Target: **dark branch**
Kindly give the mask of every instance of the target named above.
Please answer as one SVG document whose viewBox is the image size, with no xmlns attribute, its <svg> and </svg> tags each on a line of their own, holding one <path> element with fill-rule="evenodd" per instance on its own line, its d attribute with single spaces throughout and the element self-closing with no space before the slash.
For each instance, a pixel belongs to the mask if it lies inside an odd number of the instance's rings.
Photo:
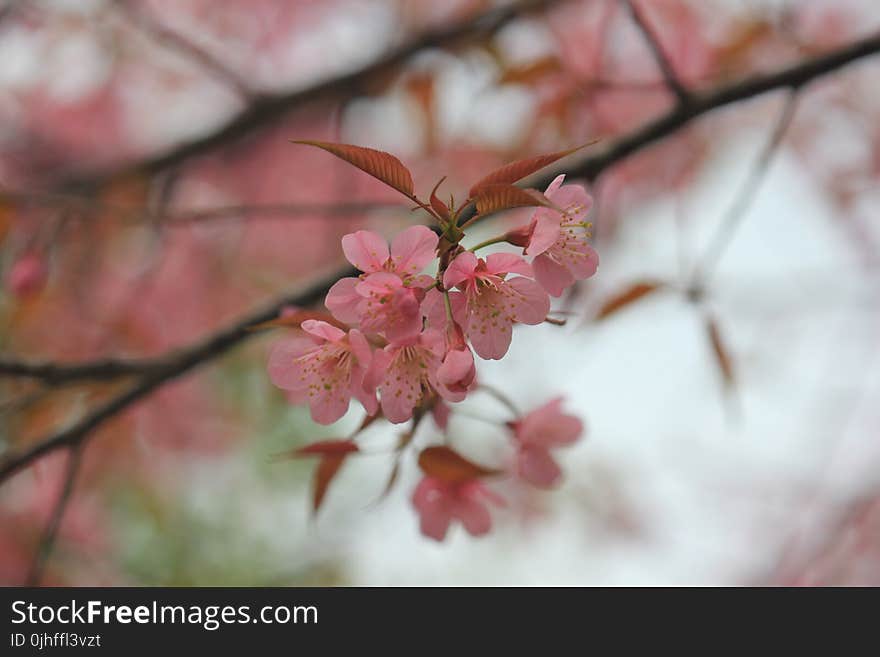
<svg viewBox="0 0 880 657">
<path fill-rule="evenodd" d="M 354 270 L 345 269 L 312 283 L 305 289 L 278 298 L 267 307 L 213 334 L 203 341 L 159 359 L 149 372 L 141 377 L 139 381 L 118 396 L 112 398 L 72 425 L 0 461 L 0 482 L 43 455 L 61 447 L 72 446 L 84 441 L 94 429 L 166 383 L 225 353 L 255 333 L 251 328 L 275 318 L 285 306 L 311 306 L 321 300 L 330 286 L 340 278 L 357 274 Z"/>
<path fill-rule="evenodd" d="M 122 0 L 112 6 L 124 14 L 131 24 L 149 37 L 171 49 L 175 50 L 194 62 L 231 88 L 242 98 L 248 100 L 255 96 L 254 92 L 239 75 L 231 70 L 214 57 L 178 33 L 152 19 L 133 3 L 128 0 Z"/>
<path fill-rule="evenodd" d="M 159 360 L 125 360 L 103 359 L 79 364 L 69 364 L 53 362 L 32 363 L 10 360 L 0 360 L 0 377 L 12 377 L 36 379 L 48 385 L 59 385 L 75 381 L 116 379 L 123 376 L 142 375 L 161 367 Z"/>
<path fill-rule="evenodd" d="M 362 68 L 304 89 L 276 95 L 263 96 L 213 132 L 173 147 L 163 153 L 114 169 L 94 172 L 56 181 L 57 186 L 75 189 L 92 189 L 118 177 L 142 175 L 150 176 L 167 169 L 175 167 L 191 159 L 240 140 L 283 117 L 294 108 L 321 100 L 352 97 L 369 88 L 372 81 L 403 65 L 415 55 L 427 49 L 448 47 L 481 37 L 490 36 L 511 21 L 525 14 L 545 10 L 563 0 L 521 0 L 508 6 L 491 10 L 478 16 L 453 25 L 428 32 L 391 52 L 378 60 Z"/>
<path fill-rule="evenodd" d="M 85 444 L 79 443 L 70 449 L 62 487 L 43 535 L 38 546 L 32 563 L 25 581 L 25 586 L 36 586 L 40 583 L 47 563 L 55 544 L 66 511 L 72 498 L 73 492 L 80 466 Z"/>
<path fill-rule="evenodd" d="M 664 50 L 659 38 L 633 0 L 623 0 L 636 26 L 643 35 L 660 69 L 666 84 L 682 105 L 688 102 L 690 94 L 679 78 Z"/>
<path fill-rule="evenodd" d="M 662 117 L 611 144 L 604 152 L 584 159 L 566 170 L 572 176 L 593 179 L 612 165 L 670 135 L 694 119 L 718 108 L 768 92 L 780 89 L 798 89 L 811 81 L 857 60 L 880 52 L 880 33 L 838 50 L 809 60 L 773 74 L 756 76 L 695 97 L 686 105 L 677 107 Z M 267 308 L 218 332 L 204 341 L 168 357 L 165 366 L 145 376 L 132 388 L 107 402 L 70 427 L 50 436 L 19 452 L 11 455 L 0 463 L 0 482 L 43 455 L 61 447 L 75 444 L 86 439 L 92 430 L 146 396 L 166 382 L 185 374 L 199 365 L 223 354 L 253 334 L 249 327 L 273 319 L 285 305 L 307 306 L 318 302 L 333 283 L 340 278 L 355 274 L 347 268 L 309 286 L 307 290 L 278 299 Z M 523 183 L 544 187 L 559 173 L 555 171 Z M 473 216 L 474 209 L 472 205 L 463 211 L 460 222 Z"/>
</svg>

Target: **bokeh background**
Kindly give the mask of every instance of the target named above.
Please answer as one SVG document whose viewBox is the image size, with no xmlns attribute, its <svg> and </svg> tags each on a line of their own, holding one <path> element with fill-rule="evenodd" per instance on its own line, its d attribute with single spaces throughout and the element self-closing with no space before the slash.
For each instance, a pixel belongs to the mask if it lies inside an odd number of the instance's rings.
<svg viewBox="0 0 880 657">
<path fill-rule="evenodd" d="M 880 584 L 880 226 L 880 55 L 833 72 L 793 94 L 784 89 L 710 111 L 589 179 L 600 272 L 557 303 L 568 324 L 520 328 L 504 361 L 478 363 L 479 376 L 528 410 L 560 394 L 589 427 L 585 440 L 559 454 L 567 477 L 552 493 L 498 484 L 509 505 L 493 512 L 493 533 L 475 540 L 457 526 L 442 545 L 423 538 L 409 499 L 419 471 L 409 453 L 393 492 L 378 501 L 393 462 L 383 451 L 402 429 L 381 423 L 363 437 L 374 453 L 347 460 L 317 517 L 309 517 L 310 461 L 273 461 L 271 456 L 318 439 L 342 436 L 362 419 L 355 407 L 337 426 L 319 427 L 268 383 L 264 359 L 277 333 L 260 334 L 153 392 L 90 434 L 49 555 L 44 541 L 64 488 L 70 450 L 56 449 L 0 483 L 0 583 L 19 585 L 38 567 L 41 583 L 87 585 Z M 462 198 L 476 178 L 509 160 L 601 140 L 572 159 L 572 166 L 675 108 L 675 101 L 644 29 L 653 36 L 678 80 L 699 94 L 845 47 L 880 30 L 876 0 L 635 0 L 642 27 L 618 0 L 544 1 L 428 0 L 6 0 L 0 3 L 0 335 L 3 363 L 88 362 L 105 358 L 150 358 L 190 344 L 343 265 L 339 236 L 363 226 L 389 235 L 419 219 L 388 190 L 325 153 L 289 143 L 290 138 L 336 140 L 393 151 L 409 166 L 423 195 L 444 175 L 444 191 Z M 66 382 L 14 375 L 7 366 L 0 378 L 0 462 L 78 420 L 131 383 L 128 377 Z M 452 420 L 453 442 L 470 457 L 491 464 L 503 450 L 505 407 L 477 393 Z M 607 301 L 647 282 L 662 286 L 599 320 Z M 521 214 L 486 222 L 477 238 L 516 224 Z"/>
</svg>

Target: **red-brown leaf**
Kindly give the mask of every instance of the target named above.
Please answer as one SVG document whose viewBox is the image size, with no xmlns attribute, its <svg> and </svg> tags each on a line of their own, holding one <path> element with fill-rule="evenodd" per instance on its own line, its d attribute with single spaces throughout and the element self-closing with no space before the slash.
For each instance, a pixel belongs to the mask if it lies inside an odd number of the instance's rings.
<svg viewBox="0 0 880 657">
<path fill-rule="evenodd" d="M 315 471 L 313 483 L 313 510 L 316 514 L 322 503 L 330 484 L 342 465 L 346 457 L 346 454 L 333 454 L 322 457 Z"/>
<path fill-rule="evenodd" d="M 712 318 L 707 318 L 706 325 L 707 333 L 716 363 L 726 386 L 731 386 L 735 383 L 733 362 L 726 347 L 717 322 Z"/>
<path fill-rule="evenodd" d="M 332 456 L 337 455 L 345 455 L 359 451 L 358 445 L 349 439 L 343 440 L 329 440 L 317 441 L 308 445 L 290 450 L 277 454 L 273 458 L 274 461 L 278 461 L 296 458 Z"/>
<path fill-rule="evenodd" d="M 633 284 L 627 288 L 606 300 L 601 307 L 596 315 L 596 319 L 603 319 L 613 314 L 637 301 L 663 287 L 664 283 L 653 281 L 641 281 Z"/>
<path fill-rule="evenodd" d="M 489 214 L 503 210 L 519 207 L 552 207 L 552 203 L 538 190 L 522 189 L 506 183 L 504 184 L 492 184 L 481 187 L 473 197 L 478 213 L 482 215 Z"/>
<path fill-rule="evenodd" d="M 430 205 L 440 218 L 444 220 L 448 220 L 450 216 L 450 212 L 449 209 L 443 201 L 436 196 L 436 191 L 446 178 L 444 176 L 435 186 L 430 195 Z"/>
<path fill-rule="evenodd" d="M 409 198 L 413 199 L 413 180 L 410 172 L 398 158 L 386 152 L 359 146 L 318 141 L 304 140 L 291 140 L 295 143 L 314 146 L 322 149 L 344 160 L 402 193 Z"/>
<path fill-rule="evenodd" d="M 497 474 L 497 470 L 489 469 L 469 461 L 447 446 L 433 446 L 424 449 L 419 455 L 418 460 L 419 466 L 425 474 L 451 483 L 455 483 L 493 474 Z"/>
<path fill-rule="evenodd" d="M 312 319 L 326 322 L 343 330 L 348 330 L 348 326 L 338 321 L 329 313 L 321 311 L 311 310 L 302 310 L 248 327 L 251 331 L 275 328 L 299 328 L 303 321 Z"/>
<path fill-rule="evenodd" d="M 345 455 L 350 453 L 359 451 L 358 445 L 351 440 L 325 440 L 315 442 L 295 450 L 294 454 L 301 457 L 308 456 L 314 456 Z"/>
<path fill-rule="evenodd" d="M 550 55 L 538 59 L 525 65 L 510 67 L 506 69 L 499 80 L 499 84 L 516 84 L 531 85 L 542 80 L 550 75 L 560 73 L 563 69 L 562 64 L 558 56 L 554 55 Z"/>
<path fill-rule="evenodd" d="M 473 185 L 469 193 L 471 198 L 475 197 L 481 189 L 490 185 L 503 184 L 511 185 L 566 156 L 571 154 L 595 142 L 591 142 L 578 147 L 553 153 L 516 161 L 506 165 L 492 172 Z"/>
</svg>

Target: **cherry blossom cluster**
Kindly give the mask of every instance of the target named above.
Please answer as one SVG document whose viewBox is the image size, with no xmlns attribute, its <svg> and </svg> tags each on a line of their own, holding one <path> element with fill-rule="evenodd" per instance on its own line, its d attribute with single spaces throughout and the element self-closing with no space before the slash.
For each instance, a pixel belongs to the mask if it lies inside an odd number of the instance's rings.
<svg viewBox="0 0 880 657">
<path fill-rule="evenodd" d="M 508 206 L 533 205 L 537 207 L 527 224 L 467 250 L 460 243 L 473 219 L 459 227 L 456 214 L 432 194 L 431 205 L 418 203 L 438 220 L 439 230 L 420 225 L 405 229 L 389 243 L 375 232 L 360 230 L 342 237 L 342 251 L 360 274 L 339 280 L 329 289 L 324 303 L 330 314 L 323 319 L 311 317 L 299 323 L 300 332 L 273 345 L 267 365 L 272 382 L 285 391 L 291 403 L 308 405 L 315 422 L 333 424 L 348 411 L 352 397 L 362 404 L 369 419 L 379 417 L 396 424 L 414 420 L 413 430 L 429 410 L 444 431 L 451 404 L 461 403 L 477 386 L 475 358 L 498 360 L 508 353 L 515 324 L 537 325 L 547 320 L 551 297 L 559 297 L 567 287 L 596 273 L 599 258 L 590 244 L 590 198 L 582 185 L 564 185 L 560 174 L 535 203 L 512 200 Z M 486 534 L 491 524 L 486 502 L 501 502 L 482 480 L 500 471 L 479 467 L 449 450 L 441 467 L 422 457 L 419 462 L 425 475 L 412 497 L 425 535 L 442 541 L 452 520 L 459 520 L 472 535 Z M 562 474 L 549 449 L 574 442 L 582 432 L 581 421 L 561 411 L 561 399 L 556 399 L 532 412 L 514 418 L 507 424 L 516 454 L 508 471 L 539 487 L 552 486 Z M 302 454 L 336 459 L 358 448 L 351 440 L 325 443 Z M 522 253 L 498 252 L 482 255 L 480 249 L 503 242 L 518 247 Z M 525 193 L 516 188 L 507 198 Z M 346 156 L 364 171 L 370 169 Z M 503 201 L 491 208 L 505 210 Z"/>
</svg>

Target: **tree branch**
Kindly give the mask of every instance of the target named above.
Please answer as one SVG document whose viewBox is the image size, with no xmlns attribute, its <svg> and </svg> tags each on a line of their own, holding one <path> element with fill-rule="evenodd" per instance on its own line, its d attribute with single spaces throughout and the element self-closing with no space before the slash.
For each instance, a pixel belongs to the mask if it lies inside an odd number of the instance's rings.
<svg viewBox="0 0 880 657">
<path fill-rule="evenodd" d="M 165 45 L 169 48 L 177 51 L 206 70 L 232 89 L 243 99 L 248 100 L 254 97 L 255 93 L 238 74 L 234 72 L 214 57 L 181 35 L 167 27 L 157 22 L 145 14 L 143 10 L 128 0 L 120 0 L 112 6 L 125 16 L 130 24 L 152 39 Z"/>
<path fill-rule="evenodd" d="M 755 163 L 731 205 L 725 213 L 717 230 L 694 272 L 689 286 L 691 290 L 698 291 L 704 287 L 714 268 L 718 263 L 729 245 L 736 230 L 741 224 L 780 145 L 793 119 L 797 103 L 797 93 L 792 91 L 787 98 L 780 114 L 766 142 L 760 152 Z"/>
<path fill-rule="evenodd" d="M 317 101 L 337 97 L 350 97 L 369 87 L 370 82 L 405 64 L 413 56 L 427 49 L 448 47 L 480 37 L 491 36 L 511 21 L 525 14 L 544 10 L 564 0 L 521 0 L 507 6 L 495 9 L 453 25 L 430 31 L 391 52 L 372 63 L 359 69 L 303 89 L 280 94 L 262 96 L 213 132 L 172 147 L 168 150 L 142 160 L 107 170 L 89 172 L 54 181 L 57 187 L 76 189 L 93 189 L 120 177 L 143 175 L 150 176 L 248 136 L 286 115 L 294 108 Z"/>
<path fill-rule="evenodd" d="M 305 290 L 278 299 L 265 309 L 241 320 L 190 347 L 169 356 L 164 366 L 142 377 L 140 381 L 125 392 L 107 402 L 70 427 L 47 437 L 33 445 L 7 457 L 0 464 L 0 483 L 43 455 L 61 447 L 74 445 L 86 439 L 91 431 L 164 384 L 223 354 L 253 334 L 249 327 L 273 319 L 285 305 L 307 306 L 318 302 L 333 283 L 343 277 L 355 274 L 347 268 L 312 284 Z M 665 115 L 611 144 L 604 152 L 585 158 L 571 167 L 566 167 L 568 174 L 593 179 L 610 166 L 672 134 L 691 121 L 715 109 L 778 89 L 796 90 L 815 79 L 833 72 L 850 63 L 880 52 L 880 33 L 824 55 L 819 56 L 773 74 L 754 76 L 695 97 L 686 105 L 677 107 Z M 557 170 L 539 177 L 533 177 L 523 183 L 544 187 L 558 174 Z M 474 209 L 472 204 L 462 212 L 462 221 L 474 215 Z"/>
<path fill-rule="evenodd" d="M 89 362 L 68 364 L 53 362 L 33 363 L 11 360 L 0 360 L 0 377 L 28 378 L 38 380 L 48 385 L 60 385 L 74 381 L 99 380 L 110 380 L 125 376 L 144 375 L 153 370 L 161 369 L 162 365 L 160 361 L 155 359 L 133 360 L 102 359 Z"/>
<path fill-rule="evenodd" d="M 633 0 L 621 0 L 629 12 L 635 25 L 643 35 L 645 40 L 651 51 L 657 64 L 660 69 L 666 84 L 681 104 L 686 104 L 689 100 L 690 94 L 679 78 L 671 62 L 667 56 L 658 37 L 642 13 Z"/>
<path fill-rule="evenodd" d="M 43 535 L 41 539 L 25 581 L 25 586 L 38 586 L 42 577 L 47 563 L 55 543 L 66 511 L 72 498 L 77 476 L 79 471 L 85 444 L 79 443 L 70 449 L 62 487 Z"/>
<path fill-rule="evenodd" d="M 69 427 L 55 433 L 16 453 L 10 455 L 0 461 L 0 483 L 43 455 L 61 447 L 72 446 L 85 441 L 93 430 L 133 404 L 147 396 L 162 385 L 225 353 L 255 333 L 251 328 L 275 318 L 285 306 L 310 306 L 321 300 L 330 286 L 342 277 L 356 275 L 354 270 L 347 268 L 314 282 L 304 289 L 278 298 L 265 308 L 252 314 L 209 336 L 204 340 L 158 360 L 154 370 L 142 376 L 139 381 L 122 393 L 106 402 Z"/>
</svg>

